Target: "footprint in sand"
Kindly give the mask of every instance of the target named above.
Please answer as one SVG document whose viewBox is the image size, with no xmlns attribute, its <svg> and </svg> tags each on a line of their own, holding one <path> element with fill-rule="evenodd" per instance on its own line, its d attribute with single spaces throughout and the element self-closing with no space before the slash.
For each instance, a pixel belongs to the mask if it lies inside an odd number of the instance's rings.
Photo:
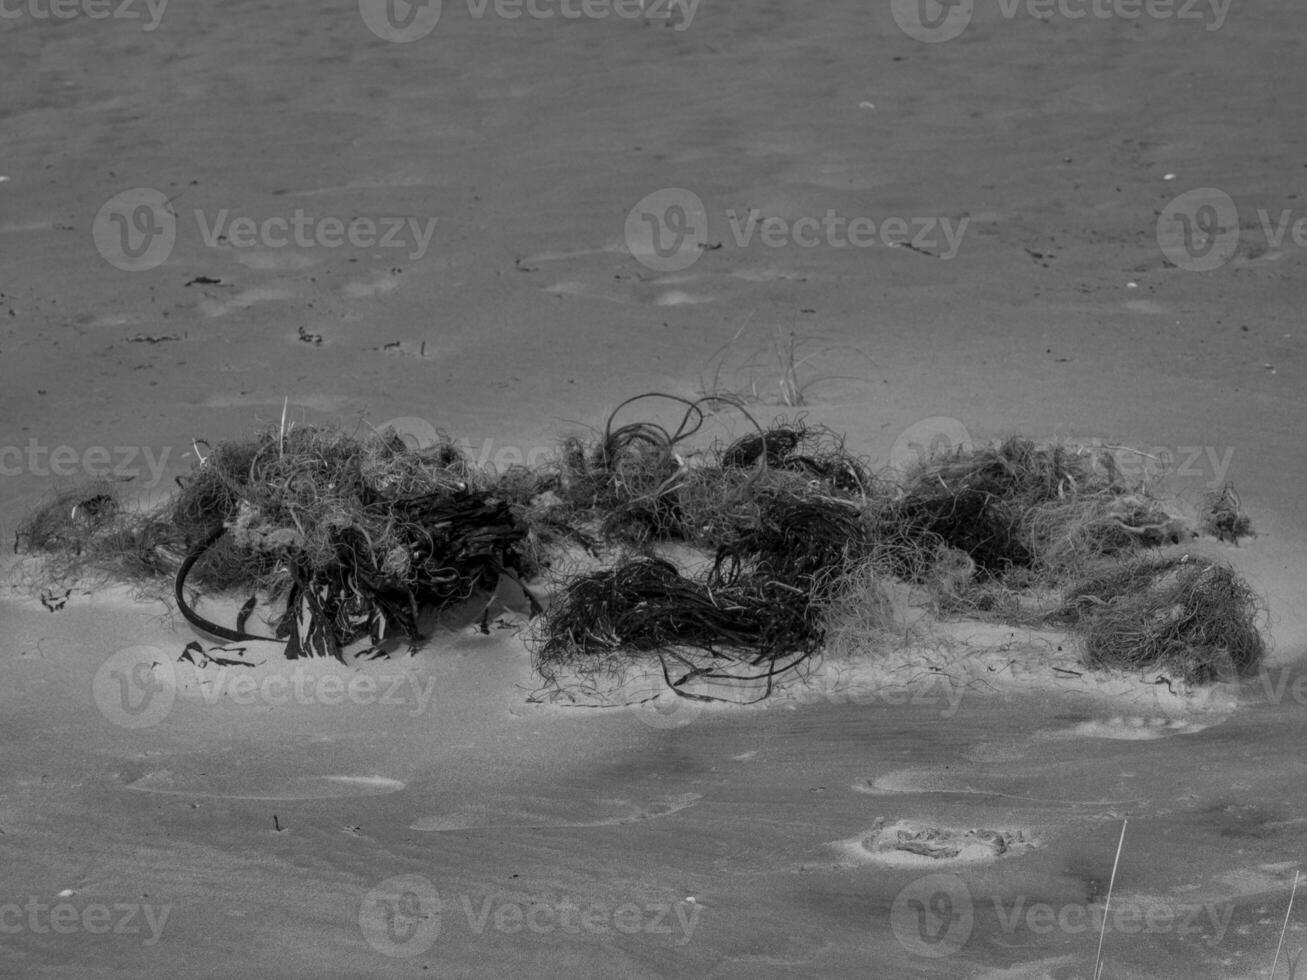
<svg viewBox="0 0 1307 980">
<path fill-rule="evenodd" d="M 1202 723 L 1190 720 L 1160 716 L 1123 715 L 1084 721 L 1062 730 L 1037 732 L 1037 737 L 1051 739 L 1095 738 L 1122 740 L 1150 740 L 1169 736 L 1191 734 L 1203 731 L 1217 722 Z"/>
<path fill-rule="evenodd" d="M 831 844 L 852 863 L 875 863 L 894 866 L 931 866 L 987 863 L 1001 857 L 1016 855 L 1038 846 L 1037 840 L 1025 829 L 984 829 L 935 826 L 902 821 L 887 825 L 880 821 L 863 834 Z"/>
<path fill-rule="evenodd" d="M 412 830 L 437 832 L 445 831 L 532 828 L 573 828 L 610 826 L 635 823 L 666 816 L 692 806 L 702 794 L 686 793 L 657 799 L 644 805 L 628 799 L 599 798 L 567 800 L 529 798 L 525 807 L 520 797 L 493 799 L 483 803 L 461 807 L 456 810 L 423 818 L 410 825 Z"/>
<path fill-rule="evenodd" d="M 127 788 L 140 791 L 194 797 L 252 800 L 302 800 L 385 795 L 405 789 L 405 782 L 380 776 L 328 775 L 287 778 L 278 774 L 242 775 L 175 774 L 169 770 L 156 770 L 130 783 Z"/>
</svg>

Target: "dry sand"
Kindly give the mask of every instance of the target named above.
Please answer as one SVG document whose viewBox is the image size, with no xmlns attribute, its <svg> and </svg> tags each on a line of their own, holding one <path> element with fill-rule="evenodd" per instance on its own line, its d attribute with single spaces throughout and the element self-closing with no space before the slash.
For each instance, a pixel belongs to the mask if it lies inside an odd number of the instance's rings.
<svg viewBox="0 0 1307 980">
<path fill-rule="evenodd" d="M 1294 683 L 1306 641 L 1304 526 L 1302 251 L 1290 228 L 1300 215 L 1303 8 L 1291 0 L 1187 4 L 1137 17 L 1014 13 L 983 3 L 957 39 L 922 44 L 897 27 L 889 3 L 704 2 L 666 18 L 509 19 L 448 0 L 433 32 L 408 44 L 378 39 L 353 3 L 172 2 L 157 20 L 142 1 L 105 20 L 89 0 L 59 19 L 38 0 L 1 4 L 0 403 L 3 538 L 54 483 L 50 449 L 72 447 L 55 468 L 119 467 L 144 497 L 161 495 L 192 462 L 192 439 L 236 439 L 278 416 L 287 397 L 296 423 L 412 418 L 470 439 L 474 454 L 502 463 L 541 452 L 639 390 L 693 393 L 733 336 L 726 382 L 748 387 L 742 361 L 780 330 L 820 338 L 808 374 L 856 375 L 808 388 L 809 413 L 875 459 L 954 418 L 978 441 L 1014 432 L 1167 449 L 1179 465 L 1169 488 L 1191 507 L 1209 484 L 1233 478 L 1261 536 L 1220 547 L 1269 601 L 1274 633 L 1269 671 L 1240 690 L 1185 701 L 1137 680 L 1057 676 L 1036 637 L 955 635 L 931 674 L 897 663 L 827 665 L 810 690 L 753 709 L 603 710 L 534 703 L 527 653 L 515 629 L 445 631 L 417 656 L 356 666 L 292 664 L 252 644 L 258 667 L 197 670 L 174 659 L 192 638 L 164 604 L 77 593 L 55 614 L 16 590 L 0 603 L 0 974 L 18 977 L 510 977 L 1089 977 L 1122 820 L 1130 820 L 1103 947 L 1104 977 L 1266 977 L 1307 833 L 1301 758 L 1307 703 Z M 899 247 L 737 243 L 726 213 L 784 218 L 969 219 L 951 259 Z M 1157 215 L 1183 190 L 1219 188 L 1237 204 L 1241 229 L 1235 254 L 1209 273 L 1168 266 L 1157 240 Z M 691 189 L 706 205 L 710 249 L 681 271 L 655 272 L 628 253 L 624 222 L 641 198 L 667 188 Z M 128 273 L 96 253 L 101 206 L 133 187 L 172 199 L 177 240 L 157 268 Z M 404 220 L 397 247 L 239 245 L 234 219 L 294 218 Z M 1293 914 L 1278 977 L 1304 940 L 1303 914 Z M 1269 242 L 1257 209 L 1291 221 L 1284 239 Z"/>
</svg>

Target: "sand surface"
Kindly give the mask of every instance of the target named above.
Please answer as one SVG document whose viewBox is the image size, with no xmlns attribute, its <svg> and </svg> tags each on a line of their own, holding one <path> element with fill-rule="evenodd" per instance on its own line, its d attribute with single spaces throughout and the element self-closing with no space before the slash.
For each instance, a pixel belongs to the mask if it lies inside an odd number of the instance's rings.
<svg viewBox="0 0 1307 980">
<path fill-rule="evenodd" d="M 501 464 L 537 457 L 646 389 L 691 395 L 712 379 L 758 396 L 762 418 L 781 412 L 766 347 L 792 333 L 811 340 L 809 386 L 807 412 L 879 463 L 940 433 L 1099 440 L 1173 458 L 1169 490 L 1190 510 L 1208 487 L 1233 479 L 1260 535 L 1236 548 L 1213 544 L 1268 599 L 1273 634 L 1269 671 L 1237 690 L 1184 699 L 1134 679 L 1059 676 L 1041 664 L 1037 639 L 1012 632 L 951 639 L 946 669 L 912 673 L 909 662 L 830 665 L 801 690 L 754 709 L 593 709 L 538 702 L 515 608 L 489 636 L 451 627 L 415 657 L 357 665 L 293 664 L 255 643 L 252 666 L 197 669 L 176 659 L 193 636 L 164 603 L 76 593 L 55 613 L 13 587 L 0 602 L 0 975 L 19 977 L 1089 977 L 1123 819 L 1129 821 L 1103 947 L 1104 977 L 1266 977 L 1307 835 L 1302 759 L 1307 685 L 1295 686 L 1307 639 L 1302 270 L 1301 38 L 1307 13 L 1291 0 L 1173 6 L 1174 16 L 1031 16 L 1025 6 L 979 4 L 958 38 L 923 44 L 895 23 L 909 4 L 714 0 L 640 16 L 515 18 L 449 0 L 429 35 L 397 44 L 368 29 L 379 4 L 175 0 L 100 20 L 90 0 L 55 18 L 37 0 L 0 7 L 0 373 L 0 527 L 4 541 L 49 488 L 108 465 L 150 500 L 194 463 L 194 441 L 242 438 L 289 407 L 294 423 L 406 420 L 467 438 L 474 457 Z M 1219 189 L 1237 205 L 1238 246 L 1210 272 L 1168 264 L 1157 222 L 1179 193 Z M 627 217 L 641 200 L 672 188 L 695 194 L 709 217 L 701 254 L 680 270 L 633 257 Z M 921 246 L 739 242 L 729 214 L 784 219 L 903 218 Z M 170 200 L 176 240 L 151 268 L 128 272 L 106 259 L 114 237 L 150 199 Z M 395 230 L 394 243 L 324 244 L 356 218 Z M 287 239 L 264 221 L 299 217 L 324 238 Z M 154 192 L 114 218 L 101 209 L 137 187 Z M 1277 976 L 1307 938 L 1295 912 Z"/>
</svg>

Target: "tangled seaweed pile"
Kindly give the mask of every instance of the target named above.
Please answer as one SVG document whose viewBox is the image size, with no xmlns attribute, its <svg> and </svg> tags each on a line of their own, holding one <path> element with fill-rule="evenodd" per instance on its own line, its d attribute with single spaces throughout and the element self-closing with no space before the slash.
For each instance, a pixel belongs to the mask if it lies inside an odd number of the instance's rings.
<svg viewBox="0 0 1307 980">
<path fill-rule="evenodd" d="M 680 694 L 689 680 L 765 680 L 793 667 L 819 649 L 823 637 L 822 604 L 852 565 L 870 558 L 868 528 L 862 517 L 867 499 L 884 488 L 830 430 L 784 419 L 764 431 L 741 407 L 718 397 L 691 400 L 646 394 L 622 403 L 610 418 L 602 440 L 588 452 L 576 440 L 565 445 L 559 490 L 568 520 L 596 527 L 596 537 L 636 549 L 636 555 L 567 585 L 539 631 L 534 666 L 548 680 L 562 668 L 607 669 L 626 656 L 659 650 L 667 682 Z M 690 461 L 682 445 L 703 427 L 708 409 L 730 404 L 753 422 L 756 432 Z M 672 431 L 644 421 L 613 427 L 618 413 L 638 399 L 669 398 L 684 406 L 680 424 Z M 652 553 L 657 545 L 683 542 L 715 556 L 707 571 L 691 577 Z"/>
<path fill-rule="evenodd" d="M 626 400 L 610 416 L 601 440 L 589 450 L 575 437 L 564 442 L 558 493 L 565 502 L 566 522 L 594 527 L 595 536 L 637 546 L 677 540 L 712 549 L 732 537 L 756 515 L 758 495 L 766 489 L 808 494 L 817 490 L 833 496 L 865 498 L 876 483 L 859 460 L 845 451 L 841 440 L 824 428 L 807 426 L 802 419 L 763 430 L 741 406 L 719 396 L 691 400 L 651 392 Z M 725 405 L 738 409 L 758 430 L 693 466 L 683 445 L 704 427 L 707 410 Z M 613 427 L 618 414 L 633 402 L 657 397 L 680 403 L 685 410 L 674 431 L 645 420 Z"/>
<path fill-rule="evenodd" d="M 1243 510 L 1239 497 L 1232 484 L 1227 482 L 1219 489 L 1206 492 L 1199 516 L 1199 527 L 1202 532 L 1236 545 L 1241 537 L 1255 536 L 1250 519 Z"/>
<path fill-rule="evenodd" d="M 612 666 L 612 658 L 657 653 L 669 688 L 686 697 L 709 699 L 686 691 L 685 684 L 696 679 L 766 682 L 769 693 L 771 680 L 816 652 L 822 635 L 813 607 L 803 592 L 776 580 L 759 577 L 737 577 L 734 581 L 700 580 L 682 574 L 673 563 L 660 557 L 633 557 L 614 567 L 574 579 L 547 617 L 543 640 L 537 650 L 536 667 L 546 681 L 555 682 L 561 669 L 571 668 L 584 675 Z"/>
<path fill-rule="evenodd" d="M 681 426 L 671 432 L 643 422 L 606 430 L 603 442 L 589 455 L 573 443 L 563 470 L 563 493 L 577 510 L 601 522 L 601 537 L 615 537 L 648 551 L 660 542 L 682 541 L 716 553 L 709 571 L 694 578 L 643 554 L 566 586 L 539 633 L 534 666 L 548 680 L 562 667 L 614 668 L 625 657 L 658 650 L 667 684 L 686 697 L 691 679 L 771 679 L 821 648 L 831 630 L 885 630 L 893 617 L 886 584 L 892 579 L 926 587 L 942 610 L 979 614 L 1028 625 L 1060 624 L 1081 632 L 1091 665 L 1167 669 L 1193 682 L 1213 679 L 1212 659 L 1225 657 L 1238 675 L 1255 669 L 1265 650 L 1255 624 L 1261 610 L 1253 595 L 1228 566 L 1205 561 L 1208 573 L 1181 598 L 1113 570 L 1163 567 L 1146 564 L 1159 548 L 1187 541 L 1194 533 L 1144 490 L 1125 479 L 1107 452 L 1014 438 L 992 446 L 926 460 L 897 484 L 875 477 L 830 433 L 785 420 L 745 437 L 691 467 L 679 451 L 682 441 L 702 426 L 702 402 L 688 403 Z M 1067 616 L 1065 608 L 1090 595 L 1113 614 Z M 1200 617 L 1176 613 L 1172 606 L 1198 600 L 1206 612 Z"/>
<path fill-rule="evenodd" d="M 492 592 L 501 578 L 528 579 L 563 545 L 578 544 L 597 559 L 616 548 L 602 569 L 564 580 L 534 636 L 533 666 L 549 682 L 565 671 L 602 672 L 656 653 L 671 689 L 688 697 L 694 679 L 771 681 L 821 650 L 829 630 L 880 629 L 892 620 L 887 584 L 897 581 L 928 592 L 939 610 L 1066 627 L 1081 633 L 1090 665 L 1166 669 L 1195 682 L 1254 670 L 1264 653 L 1256 597 L 1228 566 L 1208 559 L 1162 557 L 1157 550 L 1193 534 L 1141 487 L 1129 484 L 1106 452 L 1021 439 L 925 460 L 897 482 L 875 475 L 830 431 L 796 418 L 762 428 L 741 406 L 724 399 L 645 394 L 619 404 L 595 442 L 567 439 L 558 458 L 537 469 L 479 470 L 449 441 L 416 450 L 390 432 L 355 438 L 332 429 L 284 427 L 213 449 L 162 508 L 129 514 L 109 485 L 58 494 L 20 528 L 15 550 L 49 554 L 51 575 L 95 569 L 117 578 L 173 576 L 178 607 L 194 626 L 224 639 L 254 638 L 244 627 L 258 601 L 278 608 L 270 627 L 289 657 L 335 655 L 361 640 L 374 652 L 393 634 L 419 644 L 421 614 Z M 687 443 L 724 406 L 740 411 L 756 430 L 722 448 L 691 450 Z M 1211 499 L 1205 529 L 1231 541 L 1252 531 L 1230 488 Z M 196 613 L 197 590 L 248 596 L 232 630 Z M 674 429 L 645 420 L 615 423 L 633 403 L 654 397 L 676 402 L 681 414 Z M 683 544 L 711 559 L 694 573 L 670 561 L 665 548 Z"/>
<path fill-rule="evenodd" d="M 341 649 L 367 636 L 374 651 L 391 632 L 401 632 L 413 647 L 423 639 L 418 623 L 422 611 L 468 600 L 478 591 L 492 590 L 501 575 L 530 575 L 534 570 L 526 543 L 530 531 L 518 509 L 483 484 L 466 459 L 450 443 L 415 452 L 392 433 L 357 439 L 333 430 L 303 428 L 266 432 L 251 442 L 219 444 L 181 485 L 180 493 L 159 511 L 130 518 L 102 492 L 67 509 L 67 494 L 38 511 L 20 530 L 18 545 L 28 550 L 66 551 L 72 542 L 86 562 L 101 569 L 174 574 L 178 608 L 194 626 L 229 641 L 262 638 L 244 631 L 244 622 L 260 598 L 283 608 L 273 627 L 273 638 L 286 641 L 286 656 L 342 656 Z M 242 592 L 250 595 L 234 630 L 209 621 L 194 611 L 188 580 L 211 592 Z M 92 502 L 102 514 L 79 521 Z"/>
<path fill-rule="evenodd" d="M 892 542 L 887 555 L 896 574 L 920 579 L 922 555 L 934 556 L 947 549 L 967 553 L 981 579 L 1056 580 L 1082 571 L 1088 563 L 1143 547 L 1180 543 L 1187 533 L 1183 525 L 1121 476 L 1110 454 L 1061 445 L 1039 446 L 1027 439 L 1012 437 L 998 445 L 925 461 L 908 475 L 901 495 L 887 502 L 874 516 L 886 541 Z M 936 563 L 928 557 L 927 569 Z"/>
<path fill-rule="evenodd" d="M 53 493 L 46 502 L 19 525 L 15 535 L 14 552 L 44 555 L 43 579 L 56 582 L 86 578 L 137 581 L 174 573 L 185 555 L 185 541 L 180 529 L 162 516 L 132 514 L 123 504 L 120 485 L 109 481 L 97 481 L 85 486 L 69 487 Z"/>
<path fill-rule="evenodd" d="M 1261 604 L 1254 593 L 1227 565 L 1189 555 L 1172 556 L 1144 553 L 1091 575 L 1067 588 L 1063 603 L 1051 618 L 1083 633 L 1087 665 L 1093 667 L 1163 669 L 1190 682 L 1232 681 L 1256 669 L 1265 653 L 1265 642 L 1255 626 Z"/>
</svg>

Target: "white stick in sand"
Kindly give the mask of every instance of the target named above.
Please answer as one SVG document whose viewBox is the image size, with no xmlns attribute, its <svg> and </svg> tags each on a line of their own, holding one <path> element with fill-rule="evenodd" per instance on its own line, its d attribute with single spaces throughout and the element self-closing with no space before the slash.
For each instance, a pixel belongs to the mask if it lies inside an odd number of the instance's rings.
<svg viewBox="0 0 1307 980">
<path fill-rule="evenodd" d="M 1108 912 L 1110 908 L 1111 897 L 1122 851 L 1128 818 L 1123 818 L 1122 828 L 1105 903 L 1103 919 L 1100 929 L 1100 933 L 1093 974 L 1094 980 L 1101 980 L 1103 966 L 1101 957 L 1106 928 Z"/>
<path fill-rule="evenodd" d="M 279 459 L 283 457 L 284 453 L 284 438 L 286 430 L 286 419 L 288 407 L 288 396 L 285 396 L 278 438 L 278 451 Z"/>
<path fill-rule="evenodd" d="M 1300 872 L 1296 869 L 1292 887 L 1291 893 L 1285 917 L 1270 974 L 1271 980 L 1273 980 L 1284 941 L 1296 891 Z"/>
</svg>

